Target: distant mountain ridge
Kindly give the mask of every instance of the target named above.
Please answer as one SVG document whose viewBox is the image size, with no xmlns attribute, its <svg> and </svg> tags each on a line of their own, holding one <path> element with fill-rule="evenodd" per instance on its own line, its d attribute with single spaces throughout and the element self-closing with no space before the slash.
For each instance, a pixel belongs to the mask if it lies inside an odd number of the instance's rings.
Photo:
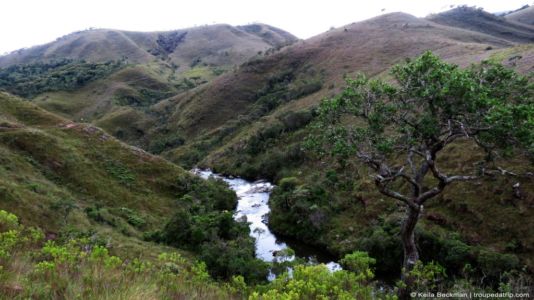
<svg viewBox="0 0 534 300">
<path fill-rule="evenodd" d="M 431 15 L 427 19 L 436 23 L 448 26 L 461 28 L 494 36 L 516 43 L 530 43 L 534 42 L 534 27 L 526 24 L 515 22 L 509 17 L 500 17 L 495 15 L 473 7 L 462 6 L 442 13 Z"/>
<path fill-rule="evenodd" d="M 94 62 L 125 59 L 131 63 L 148 63 L 156 59 L 167 61 L 186 68 L 200 62 L 212 65 L 220 65 L 239 64 L 261 51 L 284 46 L 294 42 L 298 39 L 289 33 L 274 27 L 262 24 L 254 24 L 236 27 L 224 24 L 219 24 L 162 32 L 138 32 L 107 29 L 92 29 L 73 33 L 46 44 L 18 50 L 4 56 L 0 56 L 0 67 L 64 58 Z"/>
<path fill-rule="evenodd" d="M 343 75 L 351 71 L 363 72 L 370 75 L 380 74 L 393 64 L 417 55 L 426 50 L 433 50 L 449 60 L 461 60 L 461 56 L 476 53 L 486 53 L 487 49 L 509 47 L 513 45 L 511 41 L 484 33 L 438 24 L 426 19 L 418 18 L 405 13 L 391 13 L 360 22 L 349 24 L 286 47 L 279 52 L 272 55 L 258 58 L 241 66 L 236 72 L 228 73 L 201 87 L 193 93 L 182 93 L 156 106 L 157 111 L 164 108 L 172 113 L 168 125 L 170 131 L 181 128 L 193 136 L 203 131 L 212 129 L 246 112 L 247 108 L 253 105 L 257 99 L 257 91 L 263 88 L 280 73 L 289 72 L 293 74 L 291 86 L 302 82 L 322 81 L 323 85 L 318 91 L 304 95 L 308 107 L 333 92 L 325 87 L 343 84 Z M 222 113 L 216 114 L 211 113 L 216 109 Z"/>
<path fill-rule="evenodd" d="M 534 25 L 534 6 L 528 6 L 527 4 L 527 6 L 518 10 L 512 12 L 504 16 L 507 20 L 513 21 L 526 24 L 529 25 Z"/>
</svg>

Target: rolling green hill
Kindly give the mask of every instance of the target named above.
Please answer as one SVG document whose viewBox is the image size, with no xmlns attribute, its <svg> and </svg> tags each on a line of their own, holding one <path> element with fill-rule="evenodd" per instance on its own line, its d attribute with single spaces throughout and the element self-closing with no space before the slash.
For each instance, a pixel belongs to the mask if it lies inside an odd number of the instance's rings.
<svg viewBox="0 0 534 300">
<path fill-rule="evenodd" d="M 0 67 L 4 67 L 5 81 L 0 80 L 0 88 L 18 95 L 32 98 L 36 97 L 35 102 L 48 110 L 79 121 L 93 122 L 127 142 L 136 143 L 156 121 L 155 116 L 147 111 L 148 107 L 164 99 L 208 82 L 250 58 L 268 50 L 272 51 L 297 40 L 294 36 L 282 30 L 263 24 L 254 24 L 235 27 L 227 25 L 218 25 L 198 27 L 169 32 L 158 32 L 146 33 L 99 29 L 73 33 L 48 44 L 20 50 L 0 58 Z M 135 115 L 135 122 L 122 122 Z M 102 66 L 113 66 L 106 69 Z M 16 70 L 20 74 L 15 77 Z"/>
<path fill-rule="evenodd" d="M 96 127 L 86 123 L 75 123 L 50 113 L 28 102 L 5 93 L 0 93 L 0 148 L 2 160 L 0 167 L 0 208 L 16 214 L 23 225 L 40 227 L 52 239 L 65 239 L 83 237 L 101 241 L 106 245 L 112 245 L 111 251 L 126 258 L 158 256 L 155 250 L 165 249 L 147 240 L 170 244 L 174 238 L 168 232 L 173 227 L 167 224 L 177 215 L 186 213 L 195 218 L 195 226 L 203 226 L 205 232 L 223 221 L 225 229 L 233 233 L 222 236 L 216 231 L 199 240 L 197 244 L 172 242 L 176 247 L 204 255 L 213 250 L 205 243 L 214 243 L 219 247 L 231 248 L 238 244 L 242 252 L 234 258 L 243 261 L 252 260 L 246 264 L 256 268 L 257 276 L 263 280 L 262 269 L 254 264 L 254 247 L 246 225 L 234 221 L 228 211 L 234 209 L 237 203 L 235 194 L 228 189 L 226 185 L 216 180 L 204 180 L 159 157 L 123 143 Z M 256 280 L 240 271 L 232 271 L 220 262 L 205 260 L 212 275 L 222 277 L 240 274 L 251 280 Z M 233 251 L 227 256 L 232 259 Z"/>
<path fill-rule="evenodd" d="M 23 222 L 29 225 L 37 225 L 51 232 L 57 233 L 66 223 L 82 231 L 99 228 L 107 232 L 141 238 L 144 231 L 158 229 L 161 225 L 162 219 L 168 218 L 183 205 L 177 199 L 193 190 L 187 187 L 198 185 L 202 189 L 206 187 L 204 183 L 177 166 L 137 148 L 124 144 L 95 126 L 85 123 L 75 123 L 50 113 L 34 105 L 5 93 L 0 93 L 0 141 L 2 156 L 0 187 L 2 208 L 17 214 Z M 100 224 L 86 215 L 87 208 L 101 207 L 109 210 L 107 221 Z M 121 213 L 122 208 L 143 220 L 140 227 L 128 223 L 128 217 Z M 113 222 L 113 226 L 105 225 Z"/>
<path fill-rule="evenodd" d="M 342 297 L 375 297 L 387 299 L 389 292 L 379 291 L 369 281 L 374 275 L 366 269 L 370 262 L 366 255 L 361 257 L 364 268 L 360 273 L 345 271 L 332 273 L 324 266 L 299 265 L 294 268 L 292 279 L 287 273 L 272 283 L 266 283 L 267 264 L 254 258 L 254 244 L 247 225 L 233 220 L 231 210 L 235 209 L 236 197 L 222 182 L 214 179 L 204 180 L 159 157 L 123 143 L 93 125 L 73 122 L 48 112 L 24 100 L 2 92 L 0 96 L 0 264 L 0 299 L 60 299 L 69 298 L 102 299 L 256 299 L 288 297 L 298 295 L 304 298 L 325 296 Z"/>
</svg>

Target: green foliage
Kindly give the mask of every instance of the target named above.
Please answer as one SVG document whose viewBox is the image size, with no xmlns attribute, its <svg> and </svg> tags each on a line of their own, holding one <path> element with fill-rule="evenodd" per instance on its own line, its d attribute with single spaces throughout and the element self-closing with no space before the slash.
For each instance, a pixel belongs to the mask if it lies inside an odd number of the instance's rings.
<svg viewBox="0 0 534 300">
<path fill-rule="evenodd" d="M 138 228 L 142 228 L 146 223 L 146 222 L 138 213 L 133 210 L 128 208 L 123 207 L 118 210 L 120 210 L 120 214 L 126 219 L 129 224 L 133 226 Z"/>
<path fill-rule="evenodd" d="M 323 134 L 310 136 L 308 145 L 319 152 L 347 158 L 353 154 L 382 160 L 387 158 L 393 154 L 393 149 L 429 149 L 437 143 L 448 143 L 459 137 L 475 138 L 485 151 L 508 150 L 513 146 L 520 146 L 530 150 L 534 142 L 534 122 L 534 86 L 528 78 L 498 64 L 486 62 L 468 69 L 462 69 L 442 61 L 429 51 L 420 57 L 403 65 L 396 65 L 391 72 L 399 85 L 394 85 L 375 79 L 369 79 L 363 75 L 347 80 L 348 87 L 339 95 L 334 98 L 322 102 L 319 111 L 319 121 L 316 126 Z M 365 126 L 353 127 L 341 122 L 343 116 L 355 116 L 365 120 Z M 442 136 L 449 137 L 444 141 Z"/>
<path fill-rule="evenodd" d="M 77 298 L 90 299 L 134 299 L 140 296 L 153 299 L 174 299 L 184 297 L 188 299 L 232 299 L 235 292 L 213 281 L 207 272 L 203 262 L 192 263 L 176 252 L 164 252 L 157 255 L 157 260 L 133 259 L 124 259 L 111 254 L 111 249 L 91 243 L 90 239 L 69 239 L 64 242 L 49 240 L 42 246 L 43 233 L 39 229 L 29 228 L 19 225 L 16 216 L 0 209 L 0 253 L 9 253 L 9 258 L 0 255 L 0 299 L 73 299 Z"/>
<path fill-rule="evenodd" d="M 66 59 L 42 63 L 35 63 L 24 65 L 14 65 L 0 70 L 0 89 L 4 89 L 11 93 L 25 97 L 33 97 L 44 92 L 66 90 L 73 90 L 82 86 L 90 82 L 104 77 L 118 70 L 123 64 L 123 62 L 90 63 L 83 61 L 77 61 Z"/>
<path fill-rule="evenodd" d="M 499 253 L 480 246 L 471 246 L 462 241 L 459 235 L 454 233 L 444 234 L 439 234 L 434 231 L 419 229 L 416 236 L 418 246 L 421 252 L 421 259 L 423 263 L 432 262 L 438 264 L 447 270 L 446 276 L 458 278 L 466 275 L 464 271 L 466 267 L 469 268 L 469 278 L 481 280 L 482 277 L 485 285 L 494 286 L 500 279 L 497 274 L 518 270 L 520 266 L 518 259 L 515 255 Z M 400 267 L 399 263 L 402 259 L 402 246 L 399 236 L 399 229 L 396 222 L 386 222 L 379 226 L 374 226 L 364 231 L 356 240 L 357 247 L 371 256 L 381 258 L 376 261 L 376 273 L 379 277 L 391 280 L 400 274 Z"/>
<path fill-rule="evenodd" d="M 279 121 L 273 123 L 259 130 L 247 140 L 246 153 L 250 155 L 256 155 L 267 150 L 268 149 L 273 147 L 274 145 L 282 135 L 295 131 L 307 125 L 312 119 L 312 112 L 306 110 L 296 112 L 290 111 L 278 117 Z"/>
<path fill-rule="evenodd" d="M 438 291 L 437 289 L 439 285 L 443 280 L 446 276 L 445 269 L 437 263 L 431 262 L 427 264 L 423 264 L 420 260 L 415 265 L 412 271 L 409 272 L 409 276 L 413 278 L 414 282 L 413 289 L 415 291 Z"/>
<path fill-rule="evenodd" d="M 345 255 L 345 257 L 339 261 L 344 269 L 351 271 L 355 273 L 364 275 L 370 278 L 374 277 L 373 271 L 369 268 L 376 263 L 375 259 L 370 257 L 366 252 L 357 251 L 350 254 Z"/>
<path fill-rule="evenodd" d="M 330 195 L 320 186 L 298 185 L 296 180 L 289 178 L 285 178 L 280 181 L 280 185 L 276 187 L 271 194 L 270 200 L 271 206 L 271 211 L 269 219 L 269 223 L 273 230 L 284 234 L 285 235 L 298 237 L 304 241 L 311 243 L 317 243 L 317 235 L 322 232 L 326 232 L 331 212 L 331 208 L 328 204 Z"/>
<path fill-rule="evenodd" d="M 148 146 L 148 151 L 155 154 L 159 154 L 164 151 L 170 149 L 175 148 L 184 144 L 185 140 L 179 133 L 173 133 L 175 134 L 160 136 L 162 137 L 156 137 L 151 139 Z"/>
<path fill-rule="evenodd" d="M 119 93 L 114 96 L 114 102 L 118 105 L 122 106 L 143 107 L 147 107 L 156 103 L 163 99 L 171 97 L 175 94 L 173 91 L 162 89 L 164 90 L 144 88 L 140 88 L 135 91 L 130 91 L 130 90 Z"/>
<path fill-rule="evenodd" d="M 249 113 L 248 112 L 248 117 L 253 120 L 258 118 L 266 114 L 281 105 L 288 102 L 314 93 L 322 89 L 323 81 L 322 77 L 313 70 L 308 70 L 297 76 L 295 71 L 292 67 L 272 75 L 267 80 L 265 86 L 256 93 L 256 100 Z"/>
<path fill-rule="evenodd" d="M 489 277 L 488 280 L 493 280 L 493 282 L 500 280 L 499 276 L 507 271 L 510 271 L 518 268 L 520 265 L 518 258 L 512 254 L 503 254 L 493 251 L 485 249 L 481 249 L 477 256 L 477 262 L 480 267 L 481 272 L 485 275 Z"/>
<path fill-rule="evenodd" d="M 17 229 L 19 226 L 19 224 L 17 216 L 6 211 L 2 210 L 0 210 L 0 231 L 6 231 L 14 229 Z"/>
<path fill-rule="evenodd" d="M 228 279 L 235 275 L 241 275 L 249 282 L 257 282 L 265 280 L 267 273 L 267 265 L 255 258 L 254 245 L 253 239 L 248 235 L 249 231 L 247 224 L 237 222 L 233 220 L 232 213 L 227 211 L 220 212 L 216 211 L 201 215 L 194 211 L 183 211 L 176 214 L 166 225 L 159 235 L 159 240 L 176 247 L 198 251 L 202 260 L 206 263 L 211 274 L 215 277 Z"/>
<path fill-rule="evenodd" d="M 379 276 L 390 279 L 400 273 L 400 267 L 399 263 L 402 259 L 402 247 L 399 236 L 399 230 L 396 224 L 385 223 L 384 225 L 371 227 L 360 235 L 360 236 L 357 240 L 358 249 L 367 252 L 372 257 L 380 258 L 376 263 L 376 272 Z M 423 253 L 427 253 L 426 252 L 423 248 Z"/>
<path fill-rule="evenodd" d="M 26 227 L 20 224 L 17 216 L 4 210 L 0 210 L 0 276 L 6 264 L 21 250 L 27 249 L 29 245 L 39 243 L 44 239 L 44 235 L 42 231 L 33 227 Z"/>
<path fill-rule="evenodd" d="M 246 281 L 251 284 L 262 282 L 266 280 L 269 269 L 268 264 L 256 258 L 254 248 L 255 244 L 253 239 L 247 236 L 243 236 L 232 240 L 216 239 L 209 242 L 202 243 L 199 250 L 201 259 L 205 261 L 211 275 L 216 278 L 229 279 L 233 276 L 238 275 L 243 276 Z"/>
<path fill-rule="evenodd" d="M 279 181 L 278 185 L 281 190 L 287 192 L 294 190 L 299 184 L 299 180 L 295 177 L 285 177 L 287 178 L 283 178 Z"/>
<path fill-rule="evenodd" d="M 292 276 L 287 273 L 282 274 L 269 284 L 263 287 L 258 288 L 259 292 L 253 292 L 249 299 L 286 299 L 290 300 L 305 299 L 380 299 L 393 299 L 393 297 L 377 293 L 375 294 L 370 286 L 366 286 L 365 282 L 370 279 L 369 274 L 372 278 L 372 273 L 368 274 L 355 273 L 343 270 L 335 272 L 331 272 L 323 265 L 309 266 L 299 265 L 293 269 Z"/>
<path fill-rule="evenodd" d="M 110 160 L 108 160 L 106 164 L 106 169 L 109 173 L 111 175 L 122 184 L 129 186 L 133 184 L 135 180 L 135 175 L 126 167 L 122 165 L 118 162 Z"/>
</svg>

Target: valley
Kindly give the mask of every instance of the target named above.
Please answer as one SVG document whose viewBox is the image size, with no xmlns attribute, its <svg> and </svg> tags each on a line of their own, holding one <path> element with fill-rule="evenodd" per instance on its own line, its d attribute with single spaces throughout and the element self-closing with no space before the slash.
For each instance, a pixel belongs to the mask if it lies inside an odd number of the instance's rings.
<svg viewBox="0 0 534 300">
<path fill-rule="evenodd" d="M 533 292 L 534 256 L 534 182 L 532 153 L 534 140 L 534 31 L 532 7 L 527 6 L 500 16 L 472 7 L 463 6 L 421 18 L 397 11 L 342 26 L 303 40 L 279 28 L 260 23 L 237 26 L 220 24 L 157 32 L 138 32 L 108 29 L 90 29 L 69 34 L 47 44 L 15 51 L 0 57 L 0 292 L 0 299 L 343 299 L 407 299 L 407 290 L 492 291 Z M 413 239 L 418 257 L 406 274 L 406 242 L 402 236 L 408 213 L 415 205 L 401 195 L 423 195 L 439 188 L 431 200 L 418 207 Z M 436 158 L 415 147 L 418 138 L 426 145 L 449 133 Z M 408 175 L 420 163 L 423 176 L 410 181 Z M 377 147 L 371 156 L 362 155 L 362 147 Z M 452 182 L 453 173 L 472 179 Z M 397 167 L 388 168 L 377 157 Z M 370 102 L 385 99 L 374 108 Z M 405 115 L 394 113 L 410 107 Z M 362 103 L 369 104 L 359 116 Z M 424 98 L 418 107 L 409 106 Z M 473 132 L 467 127 L 473 118 Z"/>
</svg>

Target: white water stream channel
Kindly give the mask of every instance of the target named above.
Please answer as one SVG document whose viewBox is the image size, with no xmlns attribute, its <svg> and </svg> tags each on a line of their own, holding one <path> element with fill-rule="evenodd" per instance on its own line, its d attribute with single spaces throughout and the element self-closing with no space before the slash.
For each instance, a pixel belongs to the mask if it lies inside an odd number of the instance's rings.
<svg viewBox="0 0 534 300">
<path fill-rule="evenodd" d="M 235 220 L 241 220 L 244 216 L 250 227 L 250 234 L 256 241 L 256 257 L 267 262 L 272 262 L 275 258 L 274 254 L 278 251 L 288 248 L 289 241 L 285 242 L 270 231 L 266 223 L 266 218 L 270 210 L 268 203 L 271 191 L 274 186 L 270 182 L 259 180 L 261 181 L 250 182 L 244 179 L 227 177 L 215 174 L 210 170 L 193 169 L 192 172 L 205 179 L 211 176 L 222 179 L 228 184 L 231 189 L 235 191 L 238 197 L 238 203 L 234 217 Z M 325 264 L 332 271 L 340 270 L 341 268 L 339 264 L 333 261 L 325 253 L 311 247 L 292 241 L 290 246 L 295 252 L 296 256 L 304 258 L 308 261 L 315 261 Z M 295 259 L 295 257 L 290 257 L 289 260 Z M 270 276 L 270 279 L 274 278 Z"/>
</svg>

